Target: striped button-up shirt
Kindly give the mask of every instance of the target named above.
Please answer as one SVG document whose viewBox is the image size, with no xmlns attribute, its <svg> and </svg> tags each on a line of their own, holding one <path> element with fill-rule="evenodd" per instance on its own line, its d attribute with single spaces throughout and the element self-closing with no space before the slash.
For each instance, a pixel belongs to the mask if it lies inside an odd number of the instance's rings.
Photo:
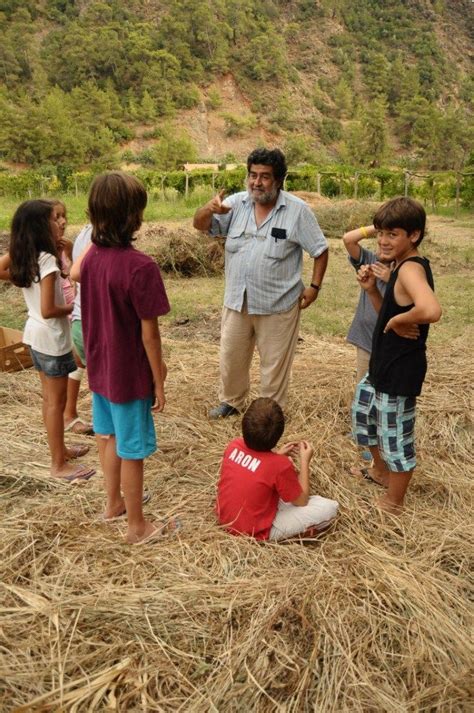
<svg viewBox="0 0 474 713">
<path fill-rule="evenodd" d="M 233 209 L 224 215 L 213 214 L 210 235 L 226 237 L 225 250 L 225 285 L 224 306 L 241 312 L 246 297 L 248 314 L 268 314 L 285 312 L 292 308 L 297 301 L 304 287 L 301 277 L 303 250 L 315 259 L 329 247 L 313 213 L 307 204 L 297 197 L 284 191 L 280 191 L 275 205 L 265 220 L 257 228 L 255 220 L 254 203 L 246 190 L 225 198 L 224 203 Z"/>
</svg>

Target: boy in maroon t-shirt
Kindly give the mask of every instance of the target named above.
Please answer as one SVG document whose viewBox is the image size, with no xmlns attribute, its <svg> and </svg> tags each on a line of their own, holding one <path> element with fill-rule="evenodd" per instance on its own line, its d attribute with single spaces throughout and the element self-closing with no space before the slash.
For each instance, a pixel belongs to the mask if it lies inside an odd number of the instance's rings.
<svg viewBox="0 0 474 713">
<path fill-rule="evenodd" d="M 133 235 L 140 227 L 147 200 L 145 188 L 135 177 L 116 171 L 98 176 L 92 184 L 88 205 L 90 221 L 92 225 L 92 242 L 72 267 L 71 276 L 81 283 L 82 324 L 89 382 L 93 397 L 93 426 L 97 437 L 107 496 L 104 521 L 111 521 L 126 515 L 128 520 L 127 543 L 142 544 L 173 528 L 176 523 L 158 524 L 144 519 L 142 506 L 143 492 L 143 460 L 157 450 L 152 411 L 161 412 L 165 405 L 164 383 L 166 368 L 162 358 L 158 317 L 167 313 L 170 307 L 158 267 L 150 257 L 132 247 Z"/>
<path fill-rule="evenodd" d="M 307 441 L 289 443 L 277 450 L 273 450 L 283 433 L 285 425 L 282 409 L 273 399 L 261 397 L 253 401 L 244 415 L 242 422 L 243 438 L 234 439 L 226 448 L 222 461 L 216 507 L 219 523 L 234 534 L 246 534 L 260 540 L 283 540 L 299 535 L 305 537 L 313 536 L 327 527 L 337 514 L 338 502 L 317 496 L 309 496 L 309 464 L 314 450 Z M 300 454 L 300 471 L 299 475 L 288 455 Z"/>
</svg>

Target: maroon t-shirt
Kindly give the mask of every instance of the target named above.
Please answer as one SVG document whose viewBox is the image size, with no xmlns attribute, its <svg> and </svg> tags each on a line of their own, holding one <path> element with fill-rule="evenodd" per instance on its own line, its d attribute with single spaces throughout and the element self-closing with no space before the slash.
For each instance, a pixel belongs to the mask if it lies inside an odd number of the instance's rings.
<svg viewBox="0 0 474 713">
<path fill-rule="evenodd" d="M 158 266 L 151 258 L 131 246 L 124 248 L 108 248 L 92 245 L 81 265 L 81 299 L 82 321 L 89 385 L 91 390 L 118 404 L 153 396 L 153 377 L 142 341 L 141 320 L 154 318 L 169 312 L 170 307 Z"/>
<path fill-rule="evenodd" d="M 237 438 L 228 445 L 224 453 L 221 468 L 216 507 L 219 522 L 234 534 L 247 534 L 263 540 L 268 539 L 280 498 L 287 503 L 298 498 L 302 491 L 298 478 L 298 474 L 288 456 L 266 451 L 262 452 L 249 449 L 242 438 Z"/>
</svg>

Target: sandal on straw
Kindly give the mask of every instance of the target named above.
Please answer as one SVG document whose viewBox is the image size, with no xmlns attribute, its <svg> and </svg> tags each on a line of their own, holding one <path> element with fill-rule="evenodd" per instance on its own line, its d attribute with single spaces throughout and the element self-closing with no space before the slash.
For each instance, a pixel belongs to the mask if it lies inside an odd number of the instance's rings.
<svg viewBox="0 0 474 713">
<path fill-rule="evenodd" d="M 351 475 L 357 476 L 361 476 L 365 480 L 374 484 L 380 487 L 385 487 L 384 484 L 374 479 L 370 474 L 368 468 L 362 467 L 364 468 L 355 468 L 351 469 Z"/>
<path fill-rule="evenodd" d="M 73 459 L 81 457 L 90 451 L 90 446 L 86 445 L 71 445 L 66 447 L 66 455 L 68 459 Z"/>
<path fill-rule="evenodd" d="M 84 465 L 77 465 L 74 471 L 69 475 L 60 477 L 59 479 L 72 484 L 89 480 L 96 472 L 95 469 L 88 467 Z"/>
<path fill-rule="evenodd" d="M 91 423 L 86 423 L 82 418 L 78 417 L 71 421 L 68 425 L 64 427 L 64 432 L 69 432 L 73 433 L 77 435 L 93 435 L 94 433 L 93 428 Z"/>
</svg>

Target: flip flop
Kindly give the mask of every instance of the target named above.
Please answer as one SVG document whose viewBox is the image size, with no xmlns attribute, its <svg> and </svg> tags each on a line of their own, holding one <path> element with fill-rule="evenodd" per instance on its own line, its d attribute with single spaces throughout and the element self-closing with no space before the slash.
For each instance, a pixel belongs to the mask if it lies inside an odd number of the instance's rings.
<svg viewBox="0 0 474 713">
<path fill-rule="evenodd" d="M 110 523 L 124 519 L 127 515 L 125 508 L 122 513 L 112 517 L 106 518 L 102 515 L 100 518 L 101 521 L 105 523 Z M 142 500 L 142 505 L 146 505 L 151 499 L 151 495 L 148 491 L 144 493 Z"/>
<path fill-rule="evenodd" d="M 358 472 L 356 473 L 351 470 L 351 475 L 355 476 L 359 475 L 365 480 L 374 484 L 375 484 L 380 487 L 385 487 L 382 483 L 372 478 L 369 472 L 368 468 L 362 467 L 364 468 L 357 469 L 353 469 L 353 470 Z"/>
<path fill-rule="evenodd" d="M 59 479 L 69 483 L 73 484 L 77 482 L 87 481 L 96 473 L 95 469 L 82 465 L 78 465 L 74 472 L 67 476 L 64 476 Z"/>
<path fill-rule="evenodd" d="M 71 421 L 68 425 L 64 427 L 64 432 L 70 432 L 79 435 L 94 435 L 92 424 L 85 422 L 82 418 L 78 417 Z M 76 427 L 79 426 L 79 428 Z"/>
<path fill-rule="evenodd" d="M 174 517 L 166 521 L 164 520 L 160 521 L 159 526 L 149 535 L 141 541 L 133 543 L 133 546 L 140 546 L 160 540 L 166 536 L 177 532 L 182 529 L 182 522 L 178 517 Z"/>
<path fill-rule="evenodd" d="M 90 445 L 69 445 L 71 446 L 66 446 L 67 458 L 72 459 L 78 458 L 83 456 L 90 451 Z"/>
</svg>

